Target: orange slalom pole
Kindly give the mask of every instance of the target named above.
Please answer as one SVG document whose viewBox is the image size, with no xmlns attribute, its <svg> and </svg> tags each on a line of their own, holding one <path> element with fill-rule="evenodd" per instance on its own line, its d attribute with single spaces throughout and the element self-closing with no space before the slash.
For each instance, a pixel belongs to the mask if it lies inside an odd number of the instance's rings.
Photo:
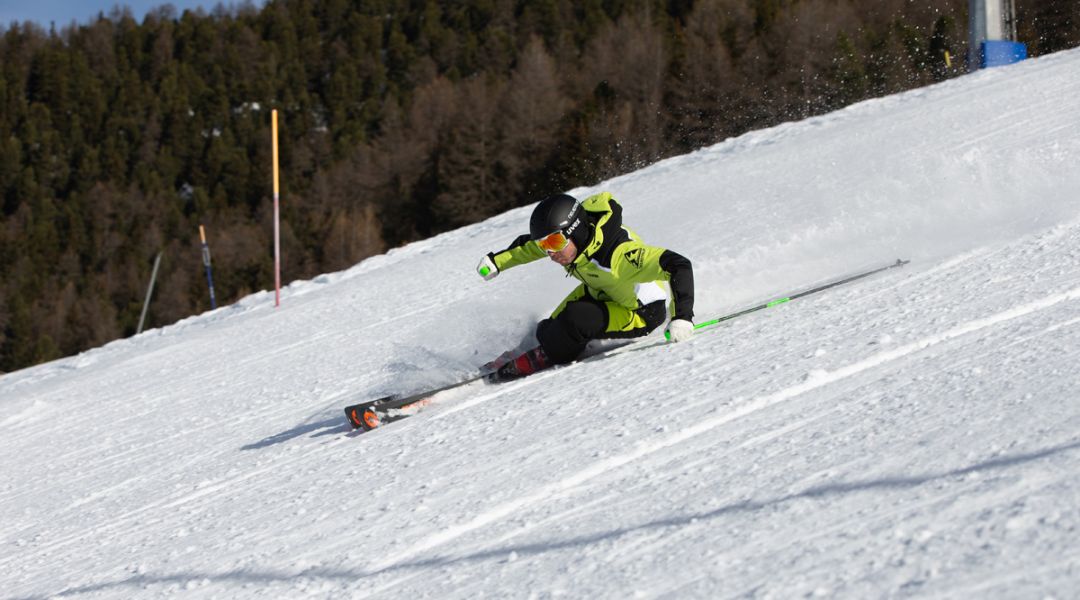
<svg viewBox="0 0 1080 600">
<path fill-rule="evenodd" d="M 280 306 L 280 293 L 281 281 L 280 270 L 281 266 L 280 253 L 279 195 L 279 163 L 278 140 L 278 112 L 275 108 L 272 112 L 272 149 L 273 171 L 273 206 L 274 235 L 275 307 Z"/>
</svg>

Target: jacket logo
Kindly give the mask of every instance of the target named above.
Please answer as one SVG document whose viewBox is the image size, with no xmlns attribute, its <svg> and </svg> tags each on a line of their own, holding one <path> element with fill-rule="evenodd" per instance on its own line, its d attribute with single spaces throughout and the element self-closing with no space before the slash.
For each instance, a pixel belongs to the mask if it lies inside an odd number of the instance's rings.
<svg viewBox="0 0 1080 600">
<path fill-rule="evenodd" d="M 642 260 L 643 248 L 636 248 L 630 251 L 629 251 L 624 254 L 625 259 L 636 268 L 640 269 L 642 266 Z"/>
</svg>

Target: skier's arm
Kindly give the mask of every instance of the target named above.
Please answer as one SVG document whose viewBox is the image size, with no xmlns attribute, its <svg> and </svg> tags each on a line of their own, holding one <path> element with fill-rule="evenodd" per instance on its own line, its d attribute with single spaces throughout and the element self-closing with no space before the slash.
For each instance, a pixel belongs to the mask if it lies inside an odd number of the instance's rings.
<svg viewBox="0 0 1080 600">
<path fill-rule="evenodd" d="M 615 252 L 619 263 L 617 267 L 620 276 L 626 276 L 637 282 L 668 280 L 674 300 L 674 313 L 673 320 L 681 320 L 692 321 L 694 301 L 694 281 L 691 261 L 680 254 L 663 248 L 641 245 L 624 252 L 622 248 L 629 247 L 625 245 Z"/>
<path fill-rule="evenodd" d="M 507 248 L 498 252 L 488 253 L 481 261 L 477 268 L 478 273 L 488 281 L 506 269 L 538 260 L 547 256 L 546 252 L 541 249 L 528 235 L 524 234 L 515 239 Z"/>
<path fill-rule="evenodd" d="M 694 282 L 692 266 L 690 260 L 681 255 L 665 249 L 658 259 L 659 266 L 670 276 L 670 285 L 674 298 L 675 311 L 673 319 L 682 319 L 692 322 L 694 301 Z"/>
</svg>

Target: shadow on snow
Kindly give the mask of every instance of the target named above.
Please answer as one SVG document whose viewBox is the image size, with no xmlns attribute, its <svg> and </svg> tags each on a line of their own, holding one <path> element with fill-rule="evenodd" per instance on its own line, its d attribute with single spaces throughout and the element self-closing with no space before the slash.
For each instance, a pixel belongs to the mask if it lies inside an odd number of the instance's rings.
<svg viewBox="0 0 1080 600">
<path fill-rule="evenodd" d="M 265 438 L 257 442 L 251 443 L 241 447 L 242 450 L 257 450 L 281 443 L 312 433 L 312 438 L 330 435 L 335 435 L 349 432 L 353 430 L 342 416 L 311 423 L 306 423 L 280 433 Z"/>
</svg>

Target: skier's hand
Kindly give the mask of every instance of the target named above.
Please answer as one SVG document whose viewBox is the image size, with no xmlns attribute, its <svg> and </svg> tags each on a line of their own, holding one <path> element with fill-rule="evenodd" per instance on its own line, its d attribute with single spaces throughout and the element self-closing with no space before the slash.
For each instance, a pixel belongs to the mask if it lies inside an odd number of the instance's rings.
<svg viewBox="0 0 1080 600">
<path fill-rule="evenodd" d="M 672 342 L 680 342 L 689 340 L 693 336 L 694 330 L 694 326 L 692 322 L 684 319 L 674 319 L 669 324 L 665 333 L 668 340 Z"/>
<path fill-rule="evenodd" d="M 499 274 L 499 270 L 492 259 L 492 255 L 488 253 L 480 262 L 477 267 L 477 272 L 485 281 L 489 281 L 495 278 Z"/>
</svg>

